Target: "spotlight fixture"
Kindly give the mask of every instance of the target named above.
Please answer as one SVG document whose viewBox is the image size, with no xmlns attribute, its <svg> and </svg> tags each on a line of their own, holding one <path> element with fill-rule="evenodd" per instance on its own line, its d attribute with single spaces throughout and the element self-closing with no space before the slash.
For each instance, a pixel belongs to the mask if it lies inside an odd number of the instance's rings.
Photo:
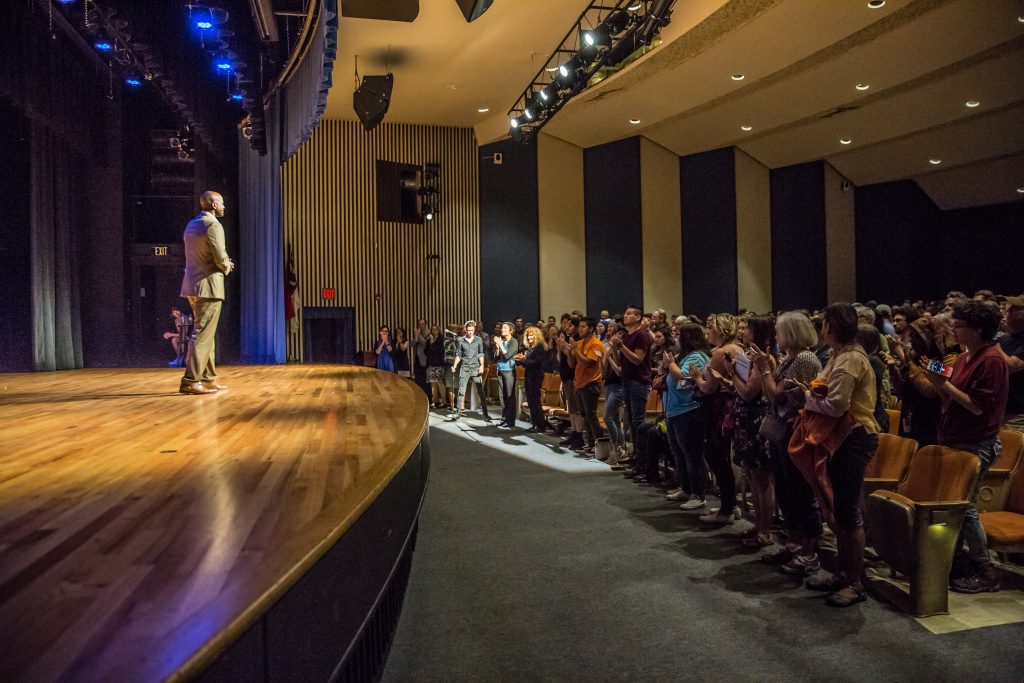
<svg viewBox="0 0 1024 683">
<path fill-rule="evenodd" d="M 196 27 L 202 30 L 210 30 L 213 26 L 213 22 L 206 20 L 200 20 L 195 23 Z"/>
<path fill-rule="evenodd" d="M 580 73 L 587 65 L 590 61 L 581 52 L 576 54 L 567 62 L 558 67 L 558 74 L 554 80 L 565 89 L 571 88 L 576 84 L 580 77 Z"/>
<path fill-rule="evenodd" d="M 858 91 L 865 91 L 869 89 L 871 85 L 864 83 L 859 83 L 855 85 L 855 87 Z"/>
<path fill-rule="evenodd" d="M 583 33 L 582 38 L 585 45 L 602 49 L 608 49 L 614 36 L 621 34 L 628 26 L 632 20 L 632 16 L 627 10 L 618 10 L 610 15 L 595 28 Z"/>
<path fill-rule="evenodd" d="M 98 40 L 94 45 L 95 49 L 100 52 L 109 52 L 113 50 L 113 45 L 111 42 L 104 40 Z"/>
<path fill-rule="evenodd" d="M 218 58 L 215 62 L 215 66 L 218 72 L 222 73 L 226 73 L 232 71 L 232 63 L 224 58 Z"/>
<path fill-rule="evenodd" d="M 243 94 L 240 92 L 233 92 L 229 95 L 228 100 L 230 102 L 242 102 L 244 98 Z"/>
<path fill-rule="evenodd" d="M 423 218 L 427 221 L 432 221 L 434 217 L 434 211 L 430 205 L 425 204 L 423 207 Z"/>
<path fill-rule="evenodd" d="M 142 85 L 144 78 L 137 70 L 133 69 L 125 73 L 124 80 L 126 85 L 132 88 L 138 88 Z"/>
</svg>

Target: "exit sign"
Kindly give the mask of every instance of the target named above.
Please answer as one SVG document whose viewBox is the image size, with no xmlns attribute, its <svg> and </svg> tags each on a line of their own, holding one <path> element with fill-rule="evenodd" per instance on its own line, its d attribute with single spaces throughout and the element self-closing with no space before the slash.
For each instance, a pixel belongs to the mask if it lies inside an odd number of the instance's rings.
<svg viewBox="0 0 1024 683">
<path fill-rule="evenodd" d="M 153 251 L 155 256 L 164 256 L 168 255 L 168 246 L 154 246 Z"/>
<path fill-rule="evenodd" d="M 322 299 L 335 299 L 335 290 L 332 288 L 324 288 L 322 291 Z"/>
</svg>

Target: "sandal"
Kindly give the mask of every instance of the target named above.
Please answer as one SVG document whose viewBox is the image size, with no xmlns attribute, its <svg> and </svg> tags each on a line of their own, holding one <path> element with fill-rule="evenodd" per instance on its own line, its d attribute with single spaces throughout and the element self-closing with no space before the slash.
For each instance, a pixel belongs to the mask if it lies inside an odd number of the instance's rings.
<svg viewBox="0 0 1024 683">
<path fill-rule="evenodd" d="M 826 597 L 825 602 L 827 605 L 835 607 L 848 607 L 866 600 L 866 593 L 861 585 L 847 585 L 836 591 L 831 593 Z"/>
<path fill-rule="evenodd" d="M 756 534 L 743 538 L 740 544 L 744 547 L 753 548 L 762 548 L 772 544 L 773 540 L 771 534 Z"/>
</svg>

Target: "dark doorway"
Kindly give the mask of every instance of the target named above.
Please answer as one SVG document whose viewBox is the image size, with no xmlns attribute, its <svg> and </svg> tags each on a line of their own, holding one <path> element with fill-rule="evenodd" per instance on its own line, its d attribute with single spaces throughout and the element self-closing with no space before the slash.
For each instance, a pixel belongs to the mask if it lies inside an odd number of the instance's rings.
<svg viewBox="0 0 1024 683">
<path fill-rule="evenodd" d="M 184 261 L 182 245 L 136 244 L 132 258 L 132 277 L 134 289 L 132 300 L 132 331 L 130 349 L 133 364 L 144 367 L 165 365 L 176 358 L 173 348 L 168 340 L 163 339 L 163 333 L 176 330 L 171 311 L 172 307 L 178 307 L 186 314 L 192 314 L 187 299 L 180 297 Z"/>
<path fill-rule="evenodd" d="M 355 327 L 354 308 L 332 307 L 304 307 L 302 311 L 304 348 L 304 363 L 322 363 L 355 364 Z"/>
</svg>

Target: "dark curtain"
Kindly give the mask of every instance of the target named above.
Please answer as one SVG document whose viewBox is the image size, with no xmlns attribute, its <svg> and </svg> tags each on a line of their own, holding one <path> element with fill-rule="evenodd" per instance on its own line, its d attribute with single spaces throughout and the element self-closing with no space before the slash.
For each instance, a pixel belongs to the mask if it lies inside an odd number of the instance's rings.
<svg viewBox="0 0 1024 683">
<path fill-rule="evenodd" d="M 32 325 L 33 333 L 33 369 L 46 371 L 83 368 L 78 269 L 78 234 L 83 213 L 81 188 L 84 165 L 62 138 L 54 135 L 43 125 L 33 121 L 31 132 L 31 218 L 30 222 Z"/>
<path fill-rule="evenodd" d="M 328 92 L 332 84 L 333 65 L 337 50 L 338 12 L 338 0 L 321 0 L 319 19 L 308 50 L 297 70 L 284 86 L 285 119 L 284 124 L 284 160 L 290 159 L 304 142 L 309 139 L 325 111 Z"/>
<path fill-rule="evenodd" d="M 239 240 L 240 244 L 239 273 L 241 281 L 241 354 L 243 363 L 270 364 L 285 362 L 284 270 L 283 220 L 280 171 L 281 161 L 281 143 L 280 96 L 274 96 L 266 113 L 267 154 L 263 156 L 252 150 L 245 139 L 239 138 Z"/>
</svg>

